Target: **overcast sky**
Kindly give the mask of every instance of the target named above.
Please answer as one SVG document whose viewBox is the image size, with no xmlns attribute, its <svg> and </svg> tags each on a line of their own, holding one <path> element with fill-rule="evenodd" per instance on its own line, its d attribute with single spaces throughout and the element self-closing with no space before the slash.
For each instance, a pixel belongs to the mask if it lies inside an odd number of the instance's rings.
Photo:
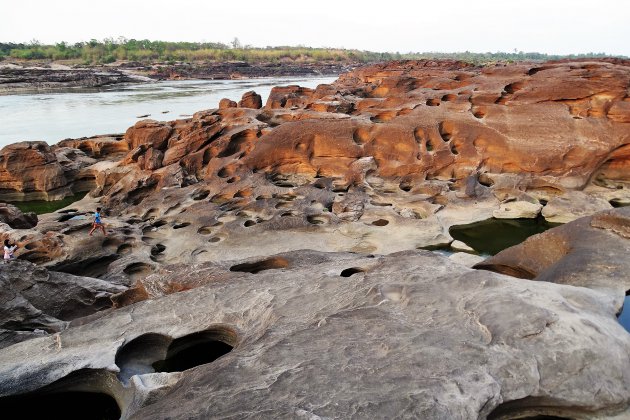
<svg viewBox="0 0 630 420">
<path fill-rule="evenodd" d="M 64 41 L 73 42 L 122 36 L 127 38 L 176 41 L 215 41 L 228 43 L 237 37 L 241 43 L 256 46 L 301 45 L 317 47 L 339 47 L 386 52 L 458 52 L 515 51 L 555 53 L 561 54 L 595 52 L 630 56 L 630 0 L 445 0 L 414 1 L 410 0 L 364 0 L 360 1 L 338 0 L 279 1 L 267 0 L 220 0 L 110 0 L 106 1 L 70 0 L 0 0 L 0 42 L 25 42 L 34 39 L 44 43 Z"/>
</svg>

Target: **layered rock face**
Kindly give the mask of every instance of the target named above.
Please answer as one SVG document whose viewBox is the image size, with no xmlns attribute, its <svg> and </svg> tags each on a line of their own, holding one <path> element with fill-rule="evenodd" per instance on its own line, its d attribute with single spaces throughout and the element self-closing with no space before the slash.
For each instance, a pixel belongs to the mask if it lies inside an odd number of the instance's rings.
<svg viewBox="0 0 630 420">
<path fill-rule="evenodd" d="M 128 145 L 115 137 L 109 136 L 97 136 L 97 137 L 74 140 L 65 140 L 54 146 L 50 146 L 44 142 L 29 141 L 17 143 L 4 147 L 0 152 L 0 199 L 8 201 L 47 200 L 60 199 L 80 191 L 88 191 L 94 187 L 94 178 L 102 165 L 95 165 L 98 160 L 119 160 L 128 150 Z"/>
<path fill-rule="evenodd" d="M 536 217 L 541 214 L 553 221 L 565 222 L 630 200 L 624 167 L 630 136 L 629 124 L 622 116 L 630 82 L 630 68 L 626 62 L 571 62 L 505 65 L 480 68 L 456 62 L 392 62 L 360 69 L 341 77 L 336 83 L 311 89 L 292 86 L 274 88 L 262 109 L 257 95 L 249 91 L 236 106 L 224 100 L 222 108 L 197 112 L 191 119 L 163 122 L 144 120 L 129 128 L 123 137 L 68 140 L 50 148 L 42 144 L 22 144 L 4 148 L 0 185 L 7 196 L 28 197 L 93 188 L 89 197 L 73 206 L 73 212 L 41 217 L 40 228 L 9 237 L 22 245 L 21 258 L 73 273 L 107 277 L 128 285 L 167 264 L 224 260 L 284 252 L 305 247 L 325 251 L 385 253 L 450 244 L 449 226 L 493 217 Z M 98 205 L 104 206 L 111 237 L 106 241 L 82 236 L 89 228 L 89 213 Z M 264 236 L 264 246 L 250 239 Z"/>
</svg>

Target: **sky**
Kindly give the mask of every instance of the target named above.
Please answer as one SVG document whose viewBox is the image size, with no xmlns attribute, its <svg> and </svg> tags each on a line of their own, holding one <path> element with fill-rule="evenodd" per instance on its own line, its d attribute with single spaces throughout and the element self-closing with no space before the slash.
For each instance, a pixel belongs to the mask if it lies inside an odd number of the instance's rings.
<svg viewBox="0 0 630 420">
<path fill-rule="evenodd" d="M 74 42 L 113 37 L 172 41 L 215 42 L 229 43 L 237 37 L 242 44 L 259 47 L 287 45 L 298 46 L 346 48 L 384 52 L 512 52 L 517 51 L 562 54 L 597 52 L 630 56 L 630 0 L 535 0 L 522 1 L 506 0 L 432 0 L 428 1 L 400 0 L 364 0 L 360 1 L 338 0 L 256 0 L 219 1 L 213 0 L 110 0 L 106 1 L 72 0 L 0 0 L 0 42 L 27 42 L 35 39 L 43 43 Z"/>
</svg>

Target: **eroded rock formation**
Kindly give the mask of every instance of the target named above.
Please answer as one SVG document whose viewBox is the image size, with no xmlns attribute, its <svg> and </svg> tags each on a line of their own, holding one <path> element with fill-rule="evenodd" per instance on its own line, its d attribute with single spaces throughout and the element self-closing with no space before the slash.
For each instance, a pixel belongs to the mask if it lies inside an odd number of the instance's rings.
<svg viewBox="0 0 630 420">
<path fill-rule="evenodd" d="M 336 83 L 308 89 L 292 86 L 274 88 L 264 107 L 255 93 L 246 94 L 239 105 L 225 100 L 219 109 L 199 111 L 191 118 L 167 122 L 139 121 L 122 138 L 69 140 L 53 147 L 31 142 L 1 151 L 0 187 L 6 196 L 49 195 L 66 190 L 92 189 L 86 198 L 59 212 L 43 215 L 34 229 L 12 230 L 2 225 L 3 235 L 20 244 L 17 257 L 60 272 L 97 278 L 113 286 L 106 299 L 115 309 L 64 323 L 51 311 L 50 335 L 8 347 L 0 353 L 0 395 L 91 389 L 112 396 L 125 418 L 250 416 L 255 417 L 410 417 L 456 419 L 504 419 L 540 416 L 593 419 L 628 415 L 630 338 L 614 317 L 621 308 L 628 284 L 628 210 L 610 208 L 630 202 L 628 175 L 630 65 L 626 62 L 589 61 L 478 67 L 455 62 L 395 62 L 364 68 L 342 76 Z M 462 254 L 447 259 L 416 248 L 450 246 L 449 226 L 492 217 L 535 217 L 539 215 L 564 222 L 588 215 L 484 261 Z M 192 370 L 175 356 L 201 343 L 217 357 Z M 109 236 L 87 236 L 92 210 L 101 205 Z M 38 365 L 20 364 L 23 352 L 38 352 Z M 473 264 L 502 274 L 464 268 Z M 10 398 L 0 404 L 18 404 L 21 397 Z M 41 175 L 49 172 L 57 178 L 44 181 Z M 455 242 L 450 249 L 469 249 Z"/>
<path fill-rule="evenodd" d="M 63 273 L 53 272 L 24 261 L 3 262 L 0 268 L 0 348 L 28 339 L 61 331 L 67 327 L 69 321 L 87 316 L 112 306 L 111 296 L 124 290 L 125 288 L 95 278 L 79 277 Z"/>
</svg>

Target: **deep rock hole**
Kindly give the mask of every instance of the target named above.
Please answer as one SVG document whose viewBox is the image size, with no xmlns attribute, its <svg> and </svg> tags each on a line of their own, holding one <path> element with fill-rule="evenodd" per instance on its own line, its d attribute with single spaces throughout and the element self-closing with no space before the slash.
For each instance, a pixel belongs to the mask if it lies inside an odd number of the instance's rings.
<svg viewBox="0 0 630 420">
<path fill-rule="evenodd" d="M 232 351 L 233 346 L 221 340 L 221 336 L 215 333 L 206 331 L 186 336 L 173 341 L 169 347 L 165 359 L 154 363 L 152 365 L 156 372 L 180 372 L 201 365 L 213 362 L 220 357 Z"/>
<path fill-rule="evenodd" d="M 121 412 L 115 399 L 107 394 L 90 392 L 58 392 L 54 393 L 44 394 L 33 393 L 10 397 L 0 398 L 0 411 L 9 418 L 39 419 L 90 420 L 90 419 L 101 420 L 120 419 Z"/>
<path fill-rule="evenodd" d="M 107 387 L 106 383 L 112 382 L 112 375 L 101 370 L 85 369 L 80 369 L 38 390 L 28 393 L 0 398 L 0 412 L 4 418 L 37 419 L 104 420 L 117 419 L 121 418 L 121 411 L 116 400 L 110 395 L 104 392 Z"/>
<path fill-rule="evenodd" d="M 158 372 L 180 372 L 194 367 L 212 362 L 231 351 L 236 346 L 238 339 L 236 332 L 228 327 L 222 326 L 187 335 L 173 340 L 169 337 L 161 334 L 153 333 L 144 334 L 134 339 L 119 349 L 115 359 L 116 365 L 121 369 L 117 376 L 126 385 L 132 376 Z"/>
<path fill-rule="evenodd" d="M 365 272 L 365 270 L 360 268 L 355 267 L 351 267 L 351 268 L 344 269 L 340 274 L 341 277 L 349 277 L 353 275 L 358 273 Z"/>
<path fill-rule="evenodd" d="M 275 257 L 251 263 L 244 263 L 235 265 L 230 267 L 230 271 L 235 272 L 248 272 L 254 274 L 265 270 L 276 269 L 280 269 L 289 267 L 289 263 L 286 259 L 279 257 Z"/>
</svg>

